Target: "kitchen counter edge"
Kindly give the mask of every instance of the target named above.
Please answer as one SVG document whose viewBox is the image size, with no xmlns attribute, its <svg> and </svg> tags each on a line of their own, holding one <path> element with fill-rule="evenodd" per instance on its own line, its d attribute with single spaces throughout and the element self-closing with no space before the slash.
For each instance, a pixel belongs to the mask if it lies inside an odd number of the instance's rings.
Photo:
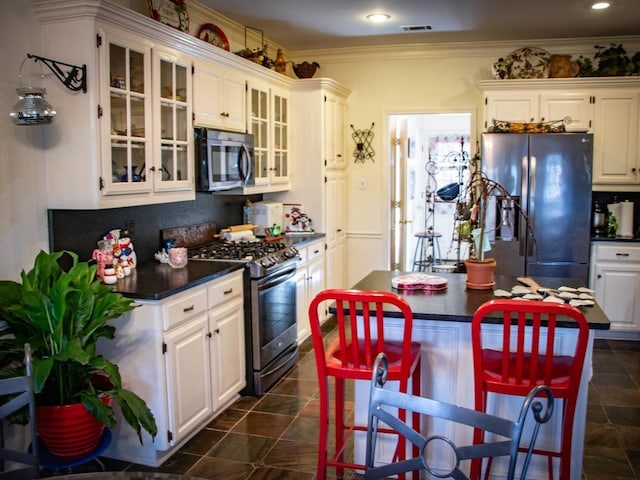
<svg viewBox="0 0 640 480">
<path fill-rule="evenodd" d="M 246 264 L 239 262 L 209 261 L 195 261 L 191 260 L 185 267 L 173 268 L 167 264 L 155 263 L 143 264 L 132 270 L 131 275 L 119 280 L 114 286 L 114 291 L 132 299 L 147 300 L 160 300 L 188 289 L 208 282 L 244 268 Z"/>
</svg>

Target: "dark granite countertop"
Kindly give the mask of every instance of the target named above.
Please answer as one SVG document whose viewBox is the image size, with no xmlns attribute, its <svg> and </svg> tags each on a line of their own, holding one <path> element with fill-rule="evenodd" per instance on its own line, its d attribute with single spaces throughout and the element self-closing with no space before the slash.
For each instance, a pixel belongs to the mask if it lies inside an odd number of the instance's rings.
<svg viewBox="0 0 640 480">
<path fill-rule="evenodd" d="M 465 283 L 466 275 L 454 273 L 438 273 L 437 275 L 448 279 L 448 289 L 441 291 L 418 291 L 396 290 L 391 287 L 391 279 L 405 273 L 397 271 L 373 271 L 356 284 L 353 288 L 364 290 L 392 291 L 403 297 L 411 306 L 415 319 L 424 320 L 434 320 L 460 322 L 470 322 L 474 313 L 481 304 L 495 298 L 492 290 L 480 291 L 467 289 Z M 594 307 L 583 307 L 582 310 L 589 324 L 590 329 L 610 329 L 610 322 L 597 303 Z M 542 287 L 555 288 L 562 286 L 578 287 L 584 284 L 578 279 L 568 279 L 533 277 Z M 509 276 L 495 276 L 495 288 L 509 290 L 518 283 L 515 277 Z M 569 319 L 557 321 L 560 327 L 575 327 L 575 322 Z M 389 316 L 394 316 L 392 311 Z"/>
<path fill-rule="evenodd" d="M 132 270 L 131 275 L 120 280 L 114 286 L 114 290 L 130 298 L 150 300 L 159 300 L 217 278 L 237 270 L 244 268 L 244 264 L 239 262 L 209 261 L 197 261 L 191 260 L 184 268 L 173 268 L 168 265 L 155 262 L 142 264 Z M 300 234 L 286 235 L 284 240 L 287 244 L 300 246 L 325 237 L 324 233 L 314 233 L 310 234 Z"/>
<path fill-rule="evenodd" d="M 192 287 L 200 285 L 237 270 L 244 269 L 244 263 L 236 262 L 212 261 L 189 261 L 185 267 L 179 268 L 172 268 L 168 264 L 154 263 L 141 264 L 137 268 L 133 269 L 131 275 L 119 280 L 114 286 L 115 291 L 133 299 L 159 300 L 180 292 Z"/>
<path fill-rule="evenodd" d="M 296 233 L 292 234 L 285 234 L 285 243 L 296 246 L 302 246 L 307 243 L 308 243 L 324 238 L 326 235 L 323 233 Z"/>
<path fill-rule="evenodd" d="M 633 237 L 616 237 L 612 238 L 606 237 L 591 237 L 591 241 L 594 242 L 621 242 L 636 243 L 640 243 L 640 236 L 635 236 Z"/>
</svg>

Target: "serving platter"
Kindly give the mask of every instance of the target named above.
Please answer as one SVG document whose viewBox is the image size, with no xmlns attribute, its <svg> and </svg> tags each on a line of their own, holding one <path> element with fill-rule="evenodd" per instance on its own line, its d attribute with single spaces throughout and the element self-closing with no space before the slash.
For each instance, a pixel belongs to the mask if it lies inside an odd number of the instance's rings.
<svg viewBox="0 0 640 480">
<path fill-rule="evenodd" d="M 189 17 L 186 5 L 184 0 L 147 0 L 147 4 L 150 17 L 160 22 L 187 33 L 189 32 Z"/>
<path fill-rule="evenodd" d="M 197 37 L 206 42 L 223 49 L 230 52 L 230 47 L 229 42 L 226 36 L 222 30 L 215 25 L 210 23 L 206 23 L 201 26 L 197 33 Z"/>
</svg>

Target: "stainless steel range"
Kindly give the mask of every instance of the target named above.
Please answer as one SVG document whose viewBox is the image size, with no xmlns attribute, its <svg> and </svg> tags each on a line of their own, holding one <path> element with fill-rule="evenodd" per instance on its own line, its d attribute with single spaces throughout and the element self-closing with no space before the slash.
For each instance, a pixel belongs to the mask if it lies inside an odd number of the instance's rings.
<svg viewBox="0 0 640 480">
<path fill-rule="evenodd" d="M 258 240 L 243 240 L 231 242 L 219 241 L 188 249 L 188 255 L 191 261 L 212 261 L 219 260 L 244 262 L 246 266 L 245 297 L 245 327 L 247 367 L 247 386 L 242 393 L 252 395 L 262 395 L 282 377 L 298 361 L 296 307 L 296 292 L 295 271 L 300 258 L 296 248 L 282 243 L 275 243 Z"/>
</svg>

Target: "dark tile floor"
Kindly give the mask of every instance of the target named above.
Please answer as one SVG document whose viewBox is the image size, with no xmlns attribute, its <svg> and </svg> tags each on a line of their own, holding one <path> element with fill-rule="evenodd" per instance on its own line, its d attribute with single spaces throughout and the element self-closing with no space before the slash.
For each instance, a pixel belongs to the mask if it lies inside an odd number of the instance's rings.
<svg viewBox="0 0 640 480">
<path fill-rule="evenodd" d="M 186 474 L 207 479 L 244 480 L 271 479 L 310 480 L 315 479 L 316 445 L 318 426 L 317 381 L 313 356 L 309 341 L 302 345 L 300 362 L 272 390 L 261 398 L 243 397 L 210 423 L 167 462 L 157 469 L 104 459 L 107 470 L 154 471 Z M 594 374 L 589 388 L 583 478 L 587 480 L 620 479 L 640 479 L 640 342 L 597 340 L 594 353 Z M 95 465 L 86 465 L 85 470 L 96 469 Z M 329 325 L 328 335 L 334 334 Z"/>
</svg>

